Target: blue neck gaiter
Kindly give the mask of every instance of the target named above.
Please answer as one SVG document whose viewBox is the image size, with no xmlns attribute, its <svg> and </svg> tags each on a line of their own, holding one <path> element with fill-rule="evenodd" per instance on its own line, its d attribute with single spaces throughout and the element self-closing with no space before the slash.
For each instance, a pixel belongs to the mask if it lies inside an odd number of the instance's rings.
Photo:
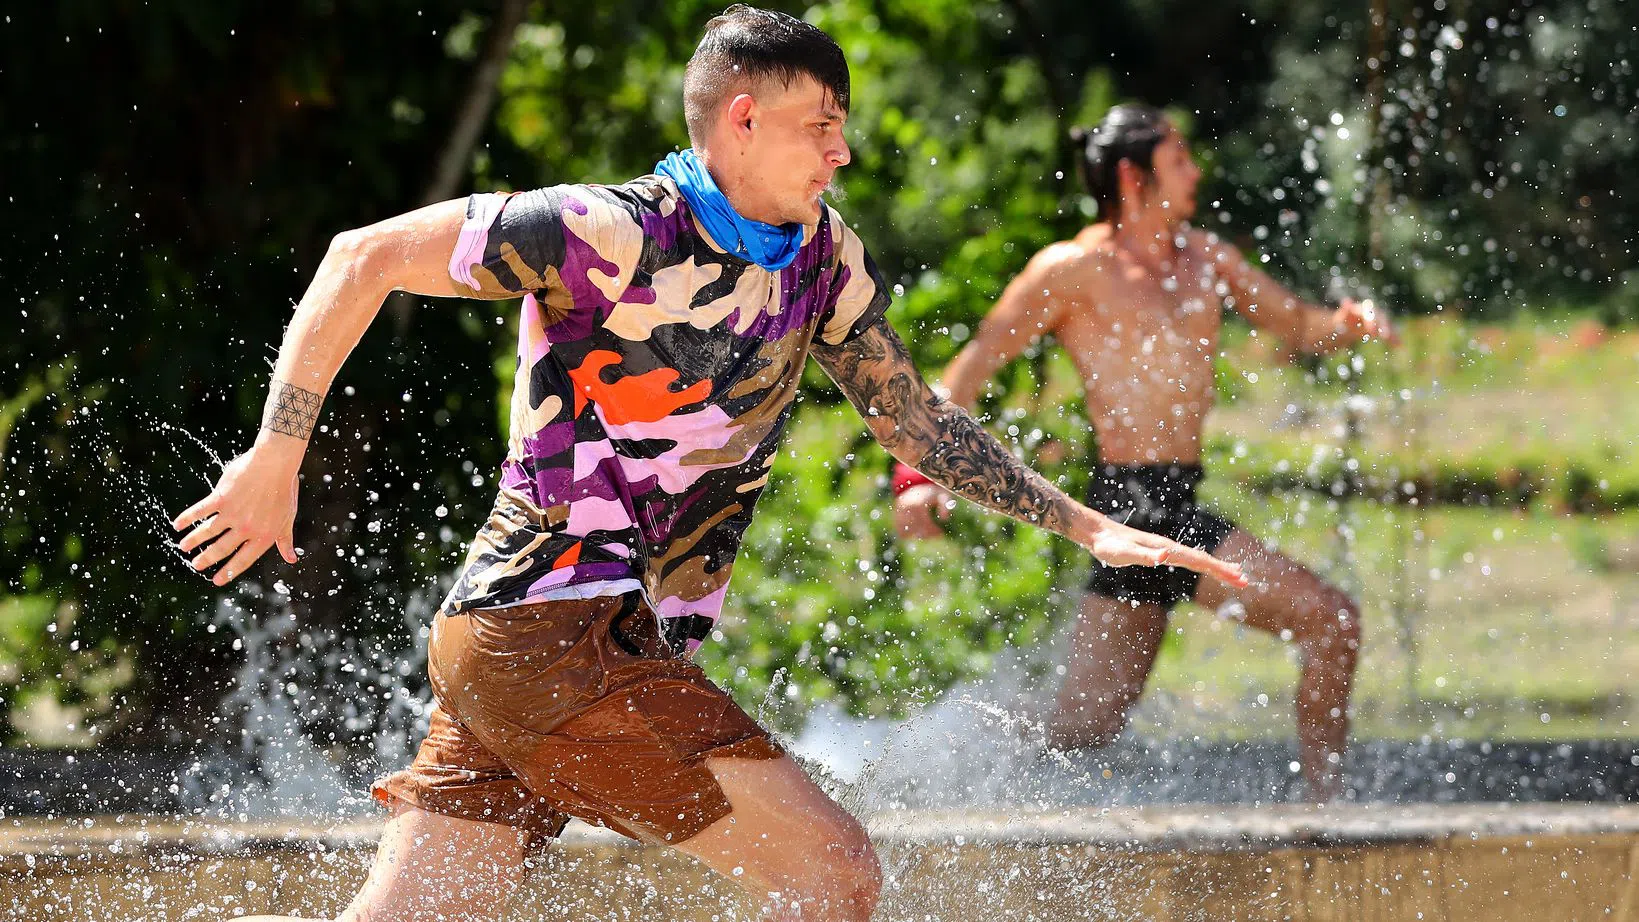
<svg viewBox="0 0 1639 922">
<path fill-rule="evenodd" d="M 801 246 L 803 234 L 803 225 L 794 222 L 778 226 L 745 218 L 736 211 L 711 176 L 703 163 L 692 148 L 670 154 L 656 166 L 655 173 L 673 179 L 691 209 L 714 240 L 729 251 L 770 271 L 782 270 L 793 262 Z"/>
</svg>

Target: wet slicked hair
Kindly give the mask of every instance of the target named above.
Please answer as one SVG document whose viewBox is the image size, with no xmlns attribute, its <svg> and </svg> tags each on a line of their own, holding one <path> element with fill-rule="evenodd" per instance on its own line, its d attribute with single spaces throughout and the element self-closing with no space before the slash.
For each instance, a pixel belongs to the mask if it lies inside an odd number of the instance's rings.
<svg viewBox="0 0 1639 922">
<path fill-rule="evenodd" d="M 703 147 L 710 128 L 728 94 L 760 81 L 777 80 L 787 87 L 806 75 L 821 85 L 845 114 L 850 106 L 850 76 L 846 59 L 837 42 L 821 29 L 784 13 L 735 4 L 707 23 L 705 33 L 686 68 L 684 82 L 684 111 L 691 143 L 697 148 Z"/>
<path fill-rule="evenodd" d="M 1071 130 L 1071 137 L 1082 150 L 1079 166 L 1084 183 L 1097 204 L 1099 220 L 1114 220 L 1119 214 L 1119 163 L 1125 159 L 1147 173 L 1153 169 L 1153 153 L 1173 128 L 1159 109 L 1144 104 L 1122 104 L 1111 109 L 1096 127 L 1090 130 L 1078 127 Z"/>
</svg>

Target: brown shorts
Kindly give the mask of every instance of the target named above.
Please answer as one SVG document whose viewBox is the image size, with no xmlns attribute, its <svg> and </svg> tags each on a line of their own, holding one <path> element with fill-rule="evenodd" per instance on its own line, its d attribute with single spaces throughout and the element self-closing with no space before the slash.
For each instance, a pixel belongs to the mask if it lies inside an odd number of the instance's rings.
<svg viewBox="0 0 1639 922">
<path fill-rule="evenodd" d="M 730 813 L 730 805 L 704 761 L 707 757 L 779 758 L 784 754 L 774 741 L 690 660 L 671 649 L 663 639 L 654 613 L 635 594 L 552 602 L 437 616 L 428 646 L 429 672 L 436 703 L 429 731 L 411 767 L 375 782 L 371 793 L 384 804 L 395 798 L 435 813 L 514 826 L 528 831 L 531 849 L 543 847 L 573 817 L 638 838 L 678 844 Z"/>
</svg>

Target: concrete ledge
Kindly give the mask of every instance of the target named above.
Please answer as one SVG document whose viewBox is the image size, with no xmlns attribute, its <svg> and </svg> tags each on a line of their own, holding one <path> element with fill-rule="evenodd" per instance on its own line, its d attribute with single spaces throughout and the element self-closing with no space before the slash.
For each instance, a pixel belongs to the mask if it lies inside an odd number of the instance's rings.
<svg viewBox="0 0 1639 922">
<path fill-rule="evenodd" d="M 1399 806 L 1375 805 L 1319 808 L 1287 805 L 1248 807 L 1214 805 L 1129 808 L 1087 808 L 1054 812 L 989 814 L 966 811 L 923 811 L 879 816 L 870 823 L 873 839 L 901 844 L 942 845 L 1082 845 L 1139 851 L 1176 850 L 1193 852 L 1266 851 L 1296 848 L 1430 843 L 1500 837 L 1605 835 L 1639 835 L 1639 805 L 1567 804 L 1485 804 L 1423 805 Z"/>
<path fill-rule="evenodd" d="M 1639 805 L 1569 804 L 1426 805 L 1311 807 L 1284 805 L 1257 808 L 1213 805 L 1124 808 L 1079 808 L 1056 811 L 914 811 L 879 814 L 867 821 L 873 840 L 884 846 L 1089 846 L 1108 850 L 1214 852 L 1434 843 L 1537 836 L 1639 836 Z M 0 820 L 0 872 L 22 860 L 128 859 L 140 856 L 229 856 L 292 850 L 304 852 L 374 849 L 382 827 L 378 816 L 336 823 L 219 821 L 146 817 Z M 573 822 L 557 845 L 560 851 L 609 848 L 641 850 L 647 847 L 612 831 Z"/>
</svg>

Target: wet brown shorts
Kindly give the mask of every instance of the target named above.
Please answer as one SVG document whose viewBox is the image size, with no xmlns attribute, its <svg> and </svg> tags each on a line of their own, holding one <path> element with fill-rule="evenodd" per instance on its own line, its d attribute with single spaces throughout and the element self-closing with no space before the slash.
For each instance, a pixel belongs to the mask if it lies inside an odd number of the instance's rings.
<svg viewBox="0 0 1639 922">
<path fill-rule="evenodd" d="M 384 804 L 395 798 L 438 814 L 515 826 L 527 830 L 531 849 L 543 847 L 572 816 L 638 838 L 678 844 L 730 813 L 730 805 L 704 761 L 708 757 L 778 758 L 784 754 L 774 741 L 691 661 L 666 645 L 653 612 L 633 593 L 623 596 L 550 602 L 437 616 L 429 644 L 429 672 L 436 705 L 427 737 L 410 767 L 376 782 L 371 793 Z"/>
</svg>

